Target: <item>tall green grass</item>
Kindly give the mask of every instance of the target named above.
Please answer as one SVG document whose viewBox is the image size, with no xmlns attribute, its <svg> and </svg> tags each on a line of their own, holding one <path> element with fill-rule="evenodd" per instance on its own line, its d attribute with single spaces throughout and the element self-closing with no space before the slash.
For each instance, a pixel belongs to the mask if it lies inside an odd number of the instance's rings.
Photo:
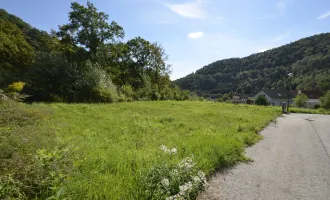
<svg viewBox="0 0 330 200">
<path fill-rule="evenodd" d="M 314 114 L 330 114 L 330 110 L 328 110 L 321 108 L 317 109 L 301 108 L 295 107 L 291 107 L 290 110 L 290 112 L 295 113 L 299 113 Z"/>
<path fill-rule="evenodd" d="M 244 148 L 257 142 L 261 137 L 256 133 L 259 131 L 275 118 L 281 114 L 277 108 L 200 102 L 168 102 L 143 102 L 108 104 L 42 104 L 43 107 L 52 108 L 53 113 L 45 125 L 56 130 L 57 139 L 61 145 L 67 146 L 76 154 L 74 164 L 75 168 L 68 178 L 65 192 L 75 199 L 145 199 L 144 192 L 140 181 L 152 167 L 177 162 L 188 156 L 193 156 L 198 168 L 209 174 L 216 170 L 233 165 L 239 161 L 245 160 L 244 153 Z M 178 153 L 170 156 L 164 155 L 160 149 L 161 145 L 178 149 Z"/>
</svg>

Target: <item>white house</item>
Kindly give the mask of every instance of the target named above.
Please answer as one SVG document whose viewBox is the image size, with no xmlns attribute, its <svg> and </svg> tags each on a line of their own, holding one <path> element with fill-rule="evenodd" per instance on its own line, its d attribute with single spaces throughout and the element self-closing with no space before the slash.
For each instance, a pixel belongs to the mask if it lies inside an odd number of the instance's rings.
<svg viewBox="0 0 330 200">
<path fill-rule="evenodd" d="M 284 103 L 286 103 L 287 105 L 288 99 L 288 94 L 289 94 L 288 90 L 272 89 L 263 89 L 257 94 L 253 97 L 254 101 L 260 96 L 264 96 L 270 103 L 270 105 L 276 106 L 280 106 Z M 293 97 L 294 99 L 296 95 L 295 92 L 291 91 L 290 94 L 290 104 L 294 103 L 293 102 Z"/>
<path fill-rule="evenodd" d="M 318 99 L 308 99 L 308 101 L 306 103 L 305 107 L 309 108 L 313 108 L 316 106 L 314 105 L 319 105 L 320 104 L 320 100 Z"/>
<path fill-rule="evenodd" d="M 303 91 L 299 90 L 298 93 L 298 95 L 302 93 L 306 95 L 307 95 L 308 99 L 305 105 L 306 108 L 314 108 L 315 105 L 320 104 L 320 100 L 319 99 L 321 95 L 320 93 L 311 91 Z"/>
<path fill-rule="evenodd" d="M 279 106 L 281 106 L 283 102 L 287 104 L 288 100 L 288 90 L 272 89 L 263 89 L 257 94 L 253 97 L 254 101 L 261 95 L 261 96 L 265 96 L 268 101 L 269 103 L 270 101 L 270 105 Z M 290 104 L 293 104 L 293 100 L 298 94 L 302 93 L 307 95 L 308 99 L 306 103 L 305 107 L 310 108 L 314 108 L 314 106 L 320 103 L 319 97 L 321 95 L 316 92 L 302 91 L 298 90 L 300 91 L 291 91 L 290 94 Z"/>
</svg>

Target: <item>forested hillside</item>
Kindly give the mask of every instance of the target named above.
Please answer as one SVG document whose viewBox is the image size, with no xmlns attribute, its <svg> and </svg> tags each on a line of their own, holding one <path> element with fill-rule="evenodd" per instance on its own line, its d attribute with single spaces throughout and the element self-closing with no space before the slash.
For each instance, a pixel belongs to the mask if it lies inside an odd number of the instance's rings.
<svg viewBox="0 0 330 200">
<path fill-rule="evenodd" d="M 187 89 L 191 91 L 195 91 L 199 94 L 208 97 L 219 97 L 230 92 L 250 94 L 256 92 L 262 88 L 272 88 L 277 89 L 288 88 L 288 78 L 287 74 L 291 72 L 294 73 L 292 84 L 293 89 L 312 90 L 316 90 L 323 93 L 330 89 L 330 33 L 317 35 L 300 40 L 287 45 L 243 58 L 235 58 L 217 61 L 198 70 L 196 72 L 175 81 L 182 89 Z"/>
<path fill-rule="evenodd" d="M 105 13 L 99 12 L 95 6 L 88 1 L 86 6 L 75 2 L 71 4 L 71 10 L 67 24 L 60 25 L 58 30 L 53 30 L 49 33 L 37 29 L 26 23 L 21 19 L 0 8 L 0 90 L 10 92 L 8 86 L 14 84 L 24 86 L 23 93 L 30 95 L 29 101 L 86 102 L 107 102 L 141 100 L 164 100 L 168 99 L 183 100 L 188 98 L 189 92 L 184 92 L 170 82 L 169 76 L 170 70 L 166 63 L 168 57 L 162 46 L 155 42 L 150 42 L 140 37 L 136 37 L 123 43 L 125 35 L 123 27 L 113 21 L 109 21 L 109 16 Z"/>
</svg>

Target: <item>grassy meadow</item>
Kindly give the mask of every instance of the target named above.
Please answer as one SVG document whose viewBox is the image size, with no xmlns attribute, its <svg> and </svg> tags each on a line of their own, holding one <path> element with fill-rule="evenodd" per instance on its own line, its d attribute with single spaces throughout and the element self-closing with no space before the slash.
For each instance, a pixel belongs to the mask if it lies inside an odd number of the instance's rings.
<svg viewBox="0 0 330 200">
<path fill-rule="evenodd" d="M 155 167 L 174 164 L 187 157 L 192 157 L 198 169 L 209 175 L 216 170 L 231 166 L 240 161 L 247 160 L 244 156 L 244 148 L 257 142 L 261 137 L 256 133 L 281 114 L 279 109 L 267 107 L 188 101 L 182 102 L 168 101 L 156 102 L 144 102 L 105 104 L 44 104 L 22 105 L 26 110 L 36 109 L 41 110 L 45 113 L 41 123 L 16 124 L 5 129 L 13 131 L 21 130 L 20 134 L 35 140 L 30 149 L 49 149 L 65 149 L 66 154 L 69 161 L 59 163 L 66 168 L 61 176 L 65 178 L 65 187 L 59 187 L 55 194 L 65 196 L 75 199 L 145 199 L 150 197 L 145 196 L 145 191 L 140 181 Z M 161 149 L 161 145 L 178 150 L 175 154 L 166 154 Z M 22 154 L 27 152 L 20 149 L 29 144 L 20 143 L 18 150 Z M 40 152 L 43 158 L 47 160 L 49 153 Z M 42 143 L 43 139 L 41 135 L 47 136 L 47 142 Z M 20 126 L 29 131 L 28 137 Z M 38 136 L 32 136 L 35 130 Z M 14 141 L 8 138 L 7 142 Z M 11 160 L 10 155 L 7 160 Z"/>
</svg>

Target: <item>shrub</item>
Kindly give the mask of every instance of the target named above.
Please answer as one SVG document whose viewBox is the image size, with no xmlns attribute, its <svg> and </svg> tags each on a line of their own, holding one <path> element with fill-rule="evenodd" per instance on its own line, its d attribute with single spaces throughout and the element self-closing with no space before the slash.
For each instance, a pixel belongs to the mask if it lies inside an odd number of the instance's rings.
<svg viewBox="0 0 330 200">
<path fill-rule="evenodd" d="M 151 98 L 153 91 L 152 85 L 149 77 L 145 75 L 143 75 L 143 87 L 137 89 L 137 93 L 138 99 L 143 100 L 151 100 Z"/>
<path fill-rule="evenodd" d="M 321 104 L 320 106 L 323 108 L 328 109 L 330 109 L 330 91 L 328 91 L 325 95 L 325 96 L 320 98 Z"/>
<path fill-rule="evenodd" d="M 246 103 L 249 104 L 253 104 L 254 100 L 252 99 L 247 99 Z"/>
<path fill-rule="evenodd" d="M 83 101 L 92 102 L 98 102 L 111 103 L 116 101 L 118 97 L 117 87 L 113 84 L 108 74 L 102 69 L 100 67 L 97 63 L 92 63 L 91 61 L 87 61 L 83 66 L 79 66 L 82 68 L 77 74 L 79 78 L 73 83 L 74 86 L 73 91 L 74 101 L 79 102 Z"/>
<path fill-rule="evenodd" d="M 120 90 L 123 95 L 124 93 L 125 99 L 126 97 L 126 101 L 133 101 L 133 99 L 137 99 L 137 97 L 133 89 L 130 85 L 123 85 Z"/>
<path fill-rule="evenodd" d="M 0 103 L 8 103 L 19 102 L 24 101 L 28 96 L 29 98 L 29 95 L 21 94 L 17 92 L 6 92 L 0 89 Z"/>
<path fill-rule="evenodd" d="M 9 98 L 5 93 L 4 91 L 0 89 L 0 103 L 6 102 L 10 99 Z"/>
<path fill-rule="evenodd" d="M 261 105 L 265 106 L 269 105 L 269 103 L 266 98 L 266 97 L 260 95 L 255 101 L 256 106 L 257 105 Z"/>
<path fill-rule="evenodd" d="M 196 92 L 192 92 L 191 94 L 190 92 L 189 99 L 189 100 L 193 101 L 197 101 L 199 97 L 198 96 Z"/>
<path fill-rule="evenodd" d="M 319 103 L 318 105 L 317 103 L 314 107 L 314 109 L 319 109 L 320 107 Z"/>
<path fill-rule="evenodd" d="M 160 100 L 172 100 L 174 97 L 173 91 L 171 87 L 166 86 L 162 88 L 161 87 L 159 92 L 160 94 Z"/>
<path fill-rule="evenodd" d="M 99 69 L 100 71 L 99 77 L 95 77 L 98 79 L 98 83 L 97 84 L 93 90 L 96 93 L 93 93 L 97 96 L 92 96 L 91 99 L 91 101 L 102 102 L 106 102 L 110 103 L 114 102 L 118 99 L 118 95 L 117 88 L 112 82 L 109 76 L 107 76 L 105 72 L 103 70 Z"/>
<path fill-rule="evenodd" d="M 9 85 L 8 86 L 8 90 L 14 92 L 21 92 L 26 84 L 26 83 L 19 81 L 21 82 L 15 82 Z"/>
<path fill-rule="evenodd" d="M 173 165 L 170 165 L 166 163 L 151 168 L 147 174 L 142 177 L 142 185 L 146 195 L 146 199 L 164 199 L 168 200 L 187 199 L 193 199 L 197 196 L 199 191 L 204 188 L 206 181 L 205 173 L 201 171 L 196 168 L 196 164 L 193 160 L 193 157 L 188 157 Z M 167 154 L 172 155 L 177 153 L 177 149 L 175 148 L 170 149 L 163 145 L 162 144 L 161 149 Z"/>
<path fill-rule="evenodd" d="M 151 100 L 159 100 L 161 98 L 161 94 L 159 92 L 159 88 L 157 84 L 153 84 L 152 87 Z"/>
<path fill-rule="evenodd" d="M 297 95 L 295 99 L 294 97 L 294 102 L 297 107 L 303 107 L 305 106 L 307 101 L 308 101 L 308 99 L 307 95 L 300 93 L 302 94 Z"/>
</svg>

